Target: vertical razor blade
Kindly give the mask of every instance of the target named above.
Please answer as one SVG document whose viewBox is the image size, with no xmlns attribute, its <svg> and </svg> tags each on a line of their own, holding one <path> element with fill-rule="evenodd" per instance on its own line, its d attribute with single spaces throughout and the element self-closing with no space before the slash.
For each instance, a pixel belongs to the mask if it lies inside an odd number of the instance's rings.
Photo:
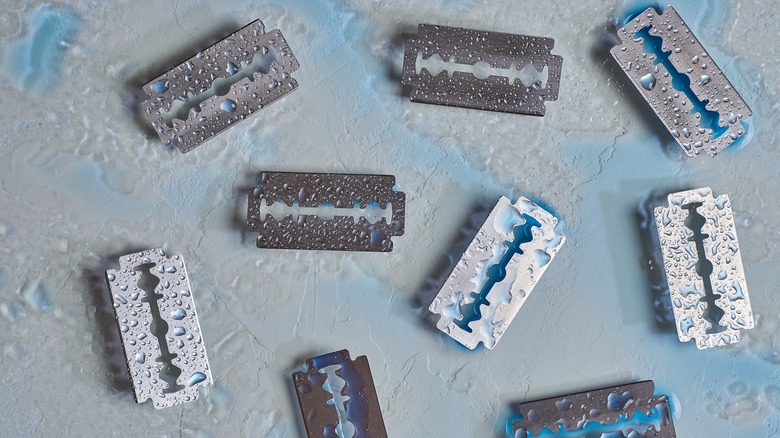
<svg viewBox="0 0 780 438">
<path fill-rule="evenodd" d="M 543 116 L 546 110 L 544 102 L 557 100 L 559 89 L 563 57 L 550 54 L 554 44 L 554 39 L 424 24 L 419 24 L 417 38 L 406 40 L 403 66 L 402 83 L 412 87 L 410 101 L 512 113 Z M 447 63 L 447 71 L 431 72 L 427 66 L 419 67 L 418 62 L 428 60 L 435 55 Z M 547 84 L 523 78 L 524 69 L 535 69 L 537 74 L 547 70 Z M 461 70 L 473 70 L 478 64 L 487 64 L 487 73 L 484 79 L 478 78 L 474 73 Z"/>
<path fill-rule="evenodd" d="M 197 399 L 199 387 L 212 384 L 212 379 L 189 281 L 182 256 L 178 254 L 168 258 L 162 249 L 153 249 L 119 257 L 119 270 L 107 270 L 106 274 L 136 401 L 140 403 L 152 398 L 155 408 L 160 409 Z"/>
<path fill-rule="evenodd" d="M 259 233 L 256 242 L 258 248 L 363 251 L 387 252 L 393 249 L 392 237 L 404 234 L 405 219 L 405 193 L 394 190 L 395 176 L 386 175 L 311 173 L 261 172 L 260 185 L 249 195 L 248 210 L 248 228 Z M 354 214 L 372 205 L 378 205 L 382 210 L 391 207 L 392 212 L 371 223 L 365 215 Z M 289 211 L 283 213 L 281 218 L 275 218 L 270 211 L 276 203 L 282 203 Z M 329 213 L 336 213 L 332 219 L 324 219 L 320 216 Z"/>
<path fill-rule="evenodd" d="M 158 77 L 143 86 L 144 92 L 150 97 L 142 106 L 145 113 L 163 142 L 167 144 L 174 143 L 183 154 L 270 104 L 297 88 L 298 84 L 290 75 L 300 67 L 280 30 L 273 30 L 266 33 L 261 20 L 256 20 Z M 176 104 L 195 102 L 183 121 L 175 111 Z"/>
<path fill-rule="evenodd" d="M 611 49 L 612 55 L 688 156 L 694 157 L 703 151 L 713 157 L 743 136 L 746 130 L 743 120 L 751 115 L 750 109 L 688 27 L 674 8 L 670 6 L 660 16 L 654 8 L 649 8 L 634 18 L 617 32 L 622 43 Z"/>
<path fill-rule="evenodd" d="M 740 329 L 753 329 L 754 323 L 729 196 L 724 195 L 714 198 L 710 187 L 669 194 L 667 207 L 657 207 L 654 212 L 656 225 L 658 229 L 664 265 L 679 338 L 683 343 L 695 338 L 697 348 L 702 349 L 735 343 L 740 340 Z"/>
<path fill-rule="evenodd" d="M 520 419 L 513 422 L 511 426 L 515 437 L 538 437 L 546 429 L 544 436 L 560 433 L 581 431 L 585 433 L 589 431 L 595 436 L 613 436 L 613 433 L 621 432 L 621 436 L 651 438 L 676 438 L 668 397 L 664 395 L 654 395 L 655 387 L 651 380 L 639 382 L 572 394 L 519 404 Z"/>
<path fill-rule="evenodd" d="M 442 287 L 429 308 L 432 313 L 440 315 L 437 325 L 439 329 L 470 349 L 474 349 L 481 342 L 489 349 L 494 348 L 564 242 L 565 237 L 554 230 L 557 220 L 554 216 L 526 198 L 521 196 L 514 205 L 505 197 L 501 197 Z"/>
<path fill-rule="evenodd" d="M 352 361 L 347 349 L 312 358 L 306 360 L 305 371 L 293 373 L 293 380 L 308 438 L 347 436 L 358 438 L 387 438 L 386 431 L 374 383 L 366 356 L 361 356 Z"/>
</svg>

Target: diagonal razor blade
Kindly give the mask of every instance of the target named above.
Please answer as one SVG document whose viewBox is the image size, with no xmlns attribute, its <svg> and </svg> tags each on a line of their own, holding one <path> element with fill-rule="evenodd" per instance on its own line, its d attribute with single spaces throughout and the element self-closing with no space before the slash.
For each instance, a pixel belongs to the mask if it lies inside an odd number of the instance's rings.
<svg viewBox="0 0 780 438">
<path fill-rule="evenodd" d="M 290 75 L 300 67 L 280 30 L 265 31 L 263 22 L 256 20 L 144 85 L 143 89 L 149 98 L 142 105 L 144 112 L 163 142 L 176 145 L 183 154 L 187 152 L 274 102 L 297 88 L 298 82 Z"/>
<path fill-rule="evenodd" d="M 713 157 L 743 137 L 747 131 L 744 120 L 752 114 L 751 110 L 674 8 L 669 6 L 660 14 L 652 7 L 639 14 L 617 32 L 621 43 L 611 49 L 611 54 L 669 131 L 688 156 L 694 157 L 703 152 Z"/>
<path fill-rule="evenodd" d="M 513 205 L 507 197 L 501 197 L 429 307 L 431 312 L 440 316 L 437 328 L 472 350 L 481 342 L 489 349 L 494 348 L 544 273 L 564 242 L 565 237 L 554 230 L 557 220 L 554 216 L 525 197 L 521 197 Z"/>
</svg>

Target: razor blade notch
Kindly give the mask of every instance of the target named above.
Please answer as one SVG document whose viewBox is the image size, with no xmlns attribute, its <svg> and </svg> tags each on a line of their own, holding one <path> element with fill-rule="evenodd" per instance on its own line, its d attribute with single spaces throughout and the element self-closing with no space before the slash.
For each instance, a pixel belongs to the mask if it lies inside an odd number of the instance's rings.
<svg viewBox="0 0 780 438">
<path fill-rule="evenodd" d="M 669 194 L 667 207 L 657 207 L 654 212 L 679 340 L 685 342 L 694 339 L 698 348 L 703 349 L 739 342 L 742 329 L 754 328 L 754 320 L 749 298 L 729 195 L 714 197 L 709 187 Z"/>
<path fill-rule="evenodd" d="M 591 431 L 595 436 L 601 432 L 605 436 L 610 432 L 622 432 L 622 436 L 650 438 L 676 438 L 668 397 L 654 394 L 655 389 L 653 381 L 648 380 L 640 382 L 584 392 L 559 396 L 531 402 L 520 403 L 518 407 L 520 418 L 510 423 L 514 437 L 537 437 L 545 430 L 554 433 L 584 431 Z"/>
<path fill-rule="evenodd" d="M 119 257 L 119 270 L 106 270 L 106 276 L 112 298 L 113 305 L 136 402 L 141 403 L 151 398 L 155 408 L 159 409 L 198 399 L 198 387 L 209 385 L 213 382 L 197 316 L 188 277 L 182 256 L 177 254 L 169 258 L 162 249 L 152 249 Z"/>
<path fill-rule="evenodd" d="M 260 248 L 361 251 L 388 252 L 394 247 L 391 237 L 403 235 L 405 223 L 405 193 L 394 190 L 395 177 L 390 175 L 314 173 L 261 172 L 260 185 L 249 195 L 248 210 L 248 228 L 259 233 L 255 244 Z M 268 207 L 279 201 L 289 208 L 322 208 L 322 213 L 337 212 L 333 219 L 322 219 L 318 214 L 287 214 L 279 220 L 267 211 Z M 383 217 L 373 224 L 363 216 L 356 218 L 350 215 L 337 215 L 357 208 L 364 209 L 373 203 L 383 208 L 392 205 L 392 212 L 389 218 Z M 326 204 L 335 208 L 325 209 Z"/>
<path fill-rule="evenodd" d="M 352 361 L 347 349 L 308 359 L 305 363 L 305 371 L 293 373 L 293 380 L 308 438 L 329 438 L 339 436 L 352 436 L 356 438 L 386 438 L 387 435 L 376 391 L 366 356 L 361 356 Z"/>
<path fill-rule="evenodd" d="M 543 116 L 546 110 L 544 102 L 557 100 L 559 90 L 562 66 L 562 57 L 550 53 L 554 45 L 554 39 L 425 24 L 419 24 L 417 37 L 406 40 L 403 66 L 402 83 L 412 87 L 410 101 L 485 110 Z M 454 71 L 441 71 L 434 75 L 427 68 L 417 69 L 418 55 L 425 61 L 436 55 L 449 63 L 447 68 Z M 547 82 L 544 86 L 537 82 L 526 84 L 516 77 L 528 66 L 540 72 L 547 68 Z M 483 79 L 478 78 L 471 72 L 457 71 L 455 64 L 474 66 L 480 62 L 488 64 L 492 74 Z"/>
<path fill-rule="evenodd" d="M 290 75 L 300 67 L 280 30 L 266 32 L 261 20 L 256 20 L 144 85 L 143 89 L 149 98 L 142 105 L 143 110 L 164 144 L 174 144 L 185 153 L 279 99 L 297 88 L 298 82 Z M 209 91 L 213 87 L 217 87 L 216 94 L 197 104 L 190 110 L 185 120 L 175 118 L 167 119 L 176 102 L 187 102 Z M 267 57 L 271 60 L 266 70 L 244 71 L 253 68 L 257 57 Z M 229 83 L 234 74 L 241 78 L 226 90 L 218 90 Z"/>
<path fill-rule="evenodd" d="M 481 342 L 490 350 L 496 345 L 565 241 L 565 237 L 554 230 L 558 219 L 525 197 L 520 197 L 514 205 L 505 197 L 501 197 L 428 308 L 431 312 L 440 316 L 437 328 L 468 348 L 473 349 Z"/>
<path fill-rule="evenodd" d="M 747 132 L 743 120 L 752 114 L 751 110 L 673 7 L 669 6 L 660 14 L 652 7 L 639 14 L 617 32 L 621 43 L 611 49 L 611 54 L 678 143 L 689 157 L 694 157 L 704 152 L 713 157 L 741 138 Z"/>
</svg>

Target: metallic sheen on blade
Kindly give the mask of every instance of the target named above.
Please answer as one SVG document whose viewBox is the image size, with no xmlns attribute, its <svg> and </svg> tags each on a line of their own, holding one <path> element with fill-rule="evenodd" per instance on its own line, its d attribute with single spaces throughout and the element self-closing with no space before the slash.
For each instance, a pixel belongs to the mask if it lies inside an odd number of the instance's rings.
<svg viewBox="0 0 780 438">
<path fill-rule="evenodd" d="M 562 57 L 550 53 L 554 45 L 554 39 L 425 24 L 419 24 L 417 38 L 406 40 L 403 67 L 402 83 L 412 87 L 410 98 L 414 102 L 419 102 L 503 112 L 543 116 L 546 110 L 544 102 L 557 100 L 561 77 Z M 418 53 L 423 61 L 437 55 L 443 60 L 453 63 L 472 66 L 481 61 L 488 64 L 492 70 L 504 70 L 506 74 L 494 74 L 480 80 L 473 73 L 460 71 L 442 71 L 434 76 L 427 68 L 417 68 Z M 540 72 L 547 68 L 547 85 L 543 86 L 537 82 L 526 84 L 516 77 L 520 71 L 529 66 Z M 449 63 L 448 68 L 456 69 Z"/>
<path fill-rule="evenodd" d="M 143 88 L 149 99 L 143 103 L 143 110 L 161 139 L 166 144 L 172 143 L 185 153 L 296 89 L 299 84 L 290 75 L 300 67 L 280 30 L 273 30 L 267 33 L 261 20 L 256 20 L 146 84 Z M 271 56 L 273 53 L 278 57 L 268 65 L 267 72 L 255 71 L 231 85 L 224 96 L 217 93 L 190 110 L 186 120 L 175 118 L 167 121 L 164 115 L 170 112 L 175 101 L 187 102 L 215 87 L 224 86 L 227 80 L 252 64 L 256 56 Z"/>
<path fill-rule="evenodd" d="M 654 384 L 651 380 L 572 394 L 519 404 L 519 412 L 522 418 L 512 423 L 511 427 L 515 437 L 539 436 L 544 428 L 556 433 L 562 430 L 567 432 L 592 430 L 594 424 L 614 427 L 614 432 L 626 428 L 620 436 L 626 436 L 640 438 L 676 438 L 668 397 L 664 395 L 656 396 Z M 637 421 L 639 414 L 646 418 L 647 422 Z M 603 436 L 599 432 L 593 432 L 593 436 Z M 609 433 L 604 430 L 604 437 Z"/>
<path fill-rule="evenodd" d="M 699 350 L 738 342 L 741 338 L 741 330 L 754 328 L 754 323 L 729 196 L 724 195 L 714 198 L 710 187 L 669 194 L 667 207 L 657 207 L 654 213 L 659 235 L 666 275 L 679 339 L 684 342 L 694 339 Z"/>
<path fill-rule="evenodd" d="M 305 371 L 293 373 L 293 380 L 308 438 L 324 438 L 337 436 L 337 430 L 343 431 L 338 436 L 352 436 L 356 438 L 388 438 L 369 365 L 366 356 L 361 356 L 352 361 L 347 349 L 336 352 L 312 358 L 306 360 Z M 339 387 L 340 391 L 334 392 Z"/>
<path fill-rule="evenodd" d="M 161 409 L 197 399 L 199 387 L 213 383 L 190 286 L 182 256 L 178 254 L 168 258 L 162 249 L 153 249 L 119 257 L 119 270 L 107 270 L 106 274 L 136 402 L 141 403 L 152 398 L 155 408 Z M 145 284 L 138 281 L 148 273 L 160 280 L 152 290 L 144 290 Z"/>
<path fill-rule="evenodd" d="M 249 195 L 248 210 L 248 228 L 260 233 L 256 240 L 257 248 L 359 251 L 388 252 L 394 247 L 391 237 L 403 235 L 405 220 L 405 194 L 394 190 L 395 176 L 386 175 L 310 173 L 261 172 L 260 185 Z M 330 219 L 321 219 L 319 214 L 287 214 L 279 221 L 266 209 L 276 202 L 281 202 L 289 208 L 318 208 L 322 214 L 333 212 L 339 214 Z M 373 224 L 364 216 L 356 218 L 349 214 L 358 209 L 364 209 L 373 202 L 383 209 L 393 207 L 389 219 L 384 216 Z"/>
<path fill-rule="evenodd" d="M 514 205 L 505 197 L 501 197 L 429 307 L 430 312 L 440 315 L 437 328 L 468 348 L 473 350 L 481 342 L 489 349 L 494 348 L 563 244 L 566 237 L 554 231 L 558 219 L 525 197 L 520 197 Z"/>
<path fill-rule="evenodd" d="M 674 8 L 670 6 L 660 16 L 654 8 L 649 8 L 637 16 L 617 32 L 622 43 L 610 49 L 612 55 L 688 156 L 694 157 L 703 152 L 713 157 L 743 136 L 746 131 L 743 121 L 753 113 L 688 27 Z M 661 62 L 655 54 L 645 52 L 646 41 L 643 32 L 648 32 L 650 36 L 662 38 L 662 51 L 668 55 L 668 63 L 676 72 L 670 72 L 665 62 Z M 700 101 L 708 111 L 717 113 L 717 128 L 702 125 L 703 115 L 701 111 L 696 111 L 691 99 Z M 675 74 L 682 75 L 689 86 L 673 79 Z M 687 87 L 690 93 L 684 92 Z"/>
</svg>

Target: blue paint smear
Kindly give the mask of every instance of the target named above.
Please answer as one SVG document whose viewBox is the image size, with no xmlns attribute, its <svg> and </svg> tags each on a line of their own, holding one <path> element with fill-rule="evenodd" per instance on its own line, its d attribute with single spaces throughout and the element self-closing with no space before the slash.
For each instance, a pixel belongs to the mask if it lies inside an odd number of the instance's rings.
<svg viewBox="0 0 780 438">
<path fill-rule="evenodd" d="M 364 386 L 363 379 L 351 360 L 348 360 L 342 352 L 336 352 L 312 358 L 312 363 L 315 368 L 321 369 L 334 365 L 341 365 L 340 376 L 345 382 L 344 390 L 346 391 L 345 395 L 349 397 L 346 403 L 346 416 L 348 421 L 354 426 L 355 430 L 354 438 L 367 438 L 370 436 L 368 430 L 369 423 L 367 397 L 363 390 Z"/>
<path fill-rule="evenodd" d="M 465 331 L 471 333 L 472 329 L 468 324 L 474 321 L 482 320 L 481 306 L 490 304 L 486 297 L 495 284 L 504 280 L 506 276 L 506 268 L 509 263 L 515 254 L 522 254 L 525 252 L 519 247 L 524 243 L 531 242 L 533 238 L 532 231 L 532 227 L 541 227 L 541 224 L 535 219 L 527 214 L 523 214 L 524 223 L 513 228 L 514 240 L 511 242 L 506 242 L 507 250 L 501 260 L 496 264 L 490 267 L 487 272 L 488 278 L 478 295 L 472 292 L 476 297 L 474 302 L 467 304 L 462 307 L 463 315 L 462 319 L 454 321 L 456 325 Z"/>
<path fill-rule="evenodd" d="M 20 89 L 40 93 L 51 89 L 59 75 L 62 57 L 81 28 L 82 22 L 77 13 L 70 9 L 53 6 L 46 4 L 35 10 L 32 17 L 29 21 L 27 36 L 16 43 L 10 51 L 9 68 L 11 75 L 15 78 Z"/>
</svg>

